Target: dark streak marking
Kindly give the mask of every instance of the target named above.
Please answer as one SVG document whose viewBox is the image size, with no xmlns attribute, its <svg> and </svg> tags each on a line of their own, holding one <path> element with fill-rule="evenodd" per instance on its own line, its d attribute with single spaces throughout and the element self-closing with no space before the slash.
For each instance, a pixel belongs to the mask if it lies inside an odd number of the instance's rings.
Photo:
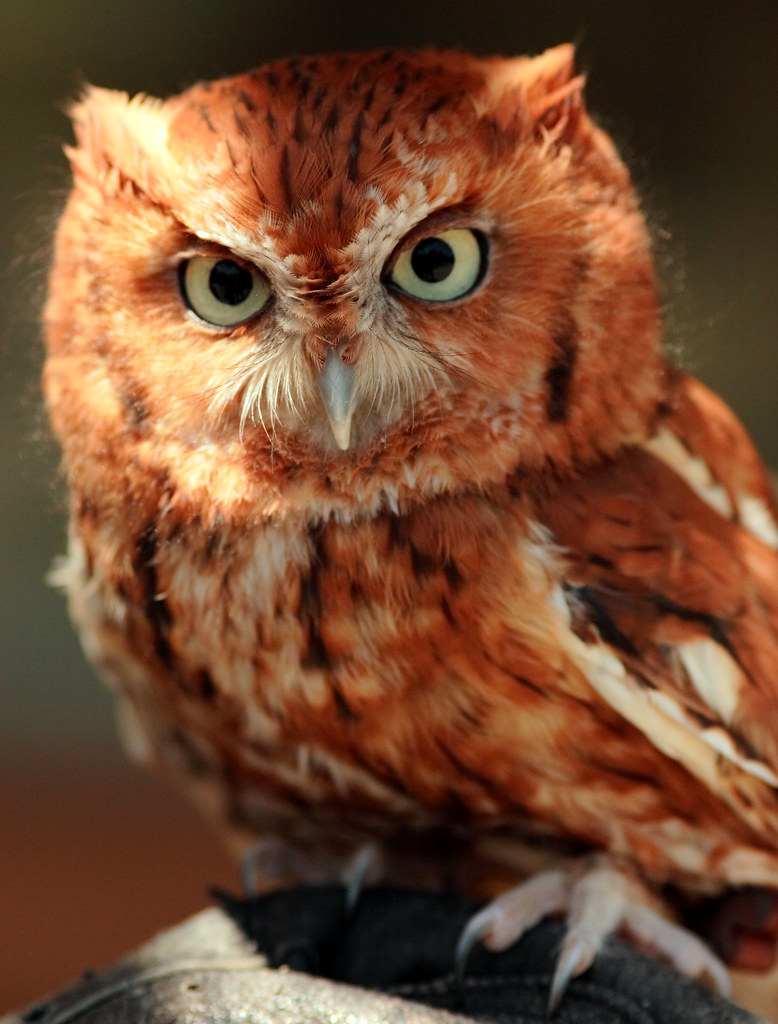
<svg viewBox="0 0 778 1024">
<path fill-rule="evenodd" d="M 512 672 L 499 663 L 484 648 L 483 655 L 486 661 L 497 669 L 501 673 L 531 691 L 547 700 L 549 699 L 549 693 L 540 686 L 523 676 Z"/>
<path fill-rule="evenodd" d="M 597 554 L 589 554 L 587 557 L 587 561 L 592 565 L 609 570 L 615 569 L 615 564 L 612 560 Z"/>
<path fill-rule="evenodd" d="M 363 109 L 366 113 L 370 108 L 374 99 L 376 87 L 374 82 L 370 87 L 363 100 Z"/>
<path fill-rule="evenodd" d="M 347 168 L 347 179 L 353 182 L 357 180 L 358 174 L 358 163 L 361 146 L 361 138 L 363 127 L 363 115 L 360 111 L 355 121 L 351 139 L 349 144 Z"/>
<path fill-rule="evenodd" d="M 270 109 L 268 109 L 265 114 L 265 118 L 267 126 L 272 138 L 275 139 L 276 133 L 276 121 L 275 117 Z"/>
<path fill-rule="evenodd" d="M 748 678 L 751 678 L 739 661 L 738 653 L 732 644 L 726 632 L 726 623 L 712 614 L 698 611 L 681 606 L 661 595 L 655 598 L 657 608 L 664 614 L 671 614 L 685 621 L 698 623 L 706 627 L 711 638 L 726 650 Z"/>
<path fill-rule="evenodd" d="M 318 111 L 327 95 L 328 91 L 326 87 L 321 87 L 316 92 L 311 102 L 311 108 L 314 112 Z"/>
<path fill-rule="evenodd" d="M 201 698 L 205 701 L 209 703 L 213 702 L 217 695 L 218 691 L 214 681 L 210 673 L 206 670 L 201 670 L 196 677 L 196 682 Z"/>
<path fill-rule="evenodd" d="M 389 520 L 388 551 L 391 556 L 395 552 L 407 551 L 410 558 L 411 568 L 416 578 L 420 580 L 426 578 L 441 567 L 441 560 L 420 550 L 410 539 L 408 535 L 408 521 L 400 516 L 391 516 Z"/>
<path fill-rule="evenodd" d="M 414 576 L 419 580 L 428 577 L 440 568 L 440 561 L 421 551 L 411 541 L 408 545 L 411 561 L 411 565 Z"/>
<path fill-rule="evenodd" d="M 256 106 L 251 98 L 243 89 L 238 92 L 238 98 L 250 113 L 256 113 Z"/>
<path fill-rule="evenodd" d="M 599 758 L 595 755 L 586 756 L 579 755 L 586 764 L 590 767 L 603 772 L 607 775 L 614 775 L 656 789 L 660 786 L 659 780 L 655 777 L 644 773 L 629 769 L 620 762 Z"/>
<path fill-rule="evenodd" d="M 600 597 L 593 588 L 584 586 L 575 588 L 575 594 L 585 605 L 589 613 L 589 620 L 596 628 L 601 639 L 611 646 L 633 657 L 638 657 L 639 651 L 634 644 L 617 626 Z"/>
<path fill-rule="evenodd" d="M 319 573 L 326 560 L 321 545 L 321 528 L 313 528 L 308 532 L 311 546 L 311 557 L 308 575 L 301 578 L 300 584 L 301 590 L 300 603 L 298 615 L 306 636 L 306 647 L 301 660 L 302 668 L 327 671 L 332 665 L 332 659 L 320 634 L 320 624 L 322 613 Z"/>
<path fill-rule="evenodd" d="M 685 711 L 703 728 L 721 727 L 722 723 L 720 718 L 705 714 L 698 709 L 686 706 Z"/>
<path fill-rule="evenodd" d="M 550 422 L 561 422 L 567 419 L 571 385 L 577 357 L 577 326 L 571 318 L 567 318 L 564 323 L 557 331 L 554 337 L 554 345 L 558 356 L 546 372 L 545 380 L 548 390 L 546 413 Z"/>
<path fill-rule="evenodd" d="M 462 762 L 440 738 L 436 738 L 436 744 L 441 751 L 456 769 L 464 776 L 475 782 L 491 795 L 498 796 L 501 800 L 505 800 L 505 794 L 495 784 L 493 780 L 480 774 Z"/>
<path fill-rule="evenodd" d="M 446 597 L 442 597 L 440 601 L 440 607 L 444 617 L 449 625 L 454 629 L 458 629 L 458 624 L 455 617 L 448 600 Z"/>
<path fill-rule="evenodd" d="M 249 132 L 244 121 L 238 113 L 236 109 L 233 108 L 232 112 L 235 125 L 240 135 L 241 135 L 245 138 L 249 138 Z"/>
<path fill-rule="evenodd" d="M 211 133 L 218 134 L 216 129 L 211 121 L 206 108 L 204 104 L 197 104 L 197 109 L 202 119 Z"/>
<path fill-rule="evenodd" d="M 356 722 L 361 721 L 362 716 L 355 711 L 348 702 L 342 691 L 338 687 L 332 686 L 332 691 L 338 716 L 340 720 L 350 722 Z"/>
<path fill-rule="evenodd" d="M 304 621 L 307 626 L 306 647 L 301 660 L 301 666 L 307 670 L 317 670 L 328 671 L 332 666 L 332 660 L 319 631 L 319 617 L 310 616 Z"/>
<path fill-rule="evenodd" d="M 431 117 L 447 105 L 452 102 L 453 98 L 452 94 L 448 93 L 444 93 L 435 100 L 427 109 L 424 115 L 424 119 Z"/>
<path fill-rule="evenodd" d="M 503 670 L 512 679 L 517 682 L 522 686 L 537 694 L 538 695 L 547 699 L 549 698 L 549 693 L 540 686 L 534 683 L 525 677 L 520 675 Z"/>
<path fill-rule="evenodd" d="M 371 765 L 382 781 L 390 785 L 398 792 L 407 796 L 411 795 L 409 788 L 402 778 L 398 775 L 390 763 L 385 758 L 377 757 L 372 760 Z"/>
<path fill-rule="evenodd" d="M 446 579 L 452 591 L 456 591 L 461 588 L 465 581 L 464 577 L 456 563 L 449 557 L 443 562 L 443 568 Z"/>
<path fill-rule="evenodd" d="M 211 529 L 207 532 L 204 550 L 205 560 L 209 562 L 215 557 L 219 557 L 221 550 L 221 543 L 222 535 L 220 531 L 216 529 Z"/>
<path fill-rule="evenodd" d="M 403 70 L 399 70 L 398 78 L 393 90 L 394 99 L 398 99 L 403 95 L 407 88 L 409 83 L 408 74 Z"/>
<path fill-rule="evenodd" d="M 165 600 L 158 596 L 158 577 L 156 563 L 158 544 L 156 524 L 150 523 L 136 541 L 133 562 L 135 575 L 142 589 L 141 608 L 152 633 L 154 652 L 165 667 L 170 668 L 174 660 L 173 653 L 168 641 L 168 636 L 172 623 L 172 616 Z"/>
<path fill-rule="evenodd" d="M 398 516 L 391 516 L 389 519 L 389 543 L 388 548 L 389 552 L 404 548 L 407 543 L 407 539 L 405 527 L 405 521 Z"/>
<path fill-rule="evenodd" d="M 237 164 L 232 147 L 228 138 L 225 137 L 223 141 L 224 141 L 227 151 L 233 170 L 237 170 Z"/>
<path fill-rule="evenodd" d="M 334 103 L 324 122 L 323 128 L 325 133 L 333 134 L 337 127 L 340 115 L 339 107 L 337 103 Z"/>
<path fill-rule="evenodd" d="M 482 731 L 484 726 L 483 720 L 473 712 L 467 708 L 462 707 L 459 711 L 462 718 L 477 731 Z"/>
<path fill-rule="evenodd" d="M 366 80 L 373 71 L 368 63 L 358 68 L 354 73 L 349 84 L 349 90 L 354 96 L 358 95 Z"/>
</svg>

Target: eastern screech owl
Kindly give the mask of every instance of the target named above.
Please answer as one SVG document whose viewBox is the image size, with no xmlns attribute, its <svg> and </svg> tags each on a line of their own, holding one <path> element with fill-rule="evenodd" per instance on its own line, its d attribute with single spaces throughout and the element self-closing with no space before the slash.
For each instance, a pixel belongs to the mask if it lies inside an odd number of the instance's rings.
<svg viewBox="0 0 778 1024">
<path fill-rule="evenodd" d="M 386 846 L 388 863 L 427 859 L 470 878 L 489 865 L 545 869 L 479 914 L 471 933 L 502 947 L 545 912 L 570 911 L 554 991 L 587 965 L 604 933 L 621 926 L 690 972 L 707 971 L 724 988 L 723 969 L 701 942 L 661 916 L 658 893 L 668 882 L 691 895 L 778 882 L 778 530 L 766 476 L 742 428 L 715 395 L 665 361 L 650 239 L 627 171 L 608 137 L 587 116 L 570 46 L 534 58 L 488 59 L 428 51 L 297 58 L 192 89 L 164 102 L 91 88 L 73 108 L 77 145 L 68 151 L 76 181 L 58 231 L 46 320 L 45 391 L 72 493 L 70 555 L 61 573 L 86 650 L 118 695 L 126 734 L 135 755 L 180 780 L 240 846 L 268 834 L 335 864 L 370 837 Z"/>
</svg>

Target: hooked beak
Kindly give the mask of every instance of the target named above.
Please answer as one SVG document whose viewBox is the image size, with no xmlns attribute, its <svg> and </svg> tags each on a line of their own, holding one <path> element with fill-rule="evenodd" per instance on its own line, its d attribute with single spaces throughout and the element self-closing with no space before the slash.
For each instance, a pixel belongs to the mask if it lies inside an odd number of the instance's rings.
<svg viewBox="0 0 778 1024">
<path fill-rule="evenodd" d="M 349 448 L 353 410 L 355 367 L 344 363 L 339 353 L 335 348 L 331 348 L 328 353 L 324 365 L 319 374 L 318 383 L 320 393 L 335 440 L 340 449 L 344 451 Z"/>
</svg>

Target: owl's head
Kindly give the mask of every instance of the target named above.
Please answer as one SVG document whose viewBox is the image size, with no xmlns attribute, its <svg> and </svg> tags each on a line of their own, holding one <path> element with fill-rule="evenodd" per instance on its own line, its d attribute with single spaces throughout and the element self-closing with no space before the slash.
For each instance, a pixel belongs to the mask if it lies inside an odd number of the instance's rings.
<svg viewBox="0 0 778 1024">
<path fill-rule="evenodd" d="M 197 86 L 164 102 L 91 88 L 73 110 L 77 145 L 68 151 L 76 183 L 59 231 L 46 321 L 49 347 L 47 389 L 53 420 L 73 464 L 94 437 L 161 471 L 180 473 L 180 488 L 208 479 L 205 465 L 218 458 L 246 479 L 300 480 L 310 470 L 333 490 L 354 488 L 360 479 L 403 476 L 417 490 L 484 483 L 516 468 L 565 470 L 643 435 L 660 395 L 659 319 L 649 240 L 628 174 L 607 136 L 587 116 L 569 45 L 534 58 L 478 59 L 460 53 L 390 52 L 298 58 L 266 65 L 249 74 Z"/>
</svg>

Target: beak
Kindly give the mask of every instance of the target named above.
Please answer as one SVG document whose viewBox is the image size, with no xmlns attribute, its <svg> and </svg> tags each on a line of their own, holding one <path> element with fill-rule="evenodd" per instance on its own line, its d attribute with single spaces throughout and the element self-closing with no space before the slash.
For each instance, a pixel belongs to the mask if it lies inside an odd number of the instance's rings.
<svg viewBox="0 0 778 1024">
<path fill-rule="evenodd" d="M 353 410 L 355 367 L 344 363 L 336 348 L 330 348 L 323 367 L 319 374 L 318 383 L 320 393 L 335 440 L 340 449 L 344 451 L 349 448 Z"/>
</svg>

